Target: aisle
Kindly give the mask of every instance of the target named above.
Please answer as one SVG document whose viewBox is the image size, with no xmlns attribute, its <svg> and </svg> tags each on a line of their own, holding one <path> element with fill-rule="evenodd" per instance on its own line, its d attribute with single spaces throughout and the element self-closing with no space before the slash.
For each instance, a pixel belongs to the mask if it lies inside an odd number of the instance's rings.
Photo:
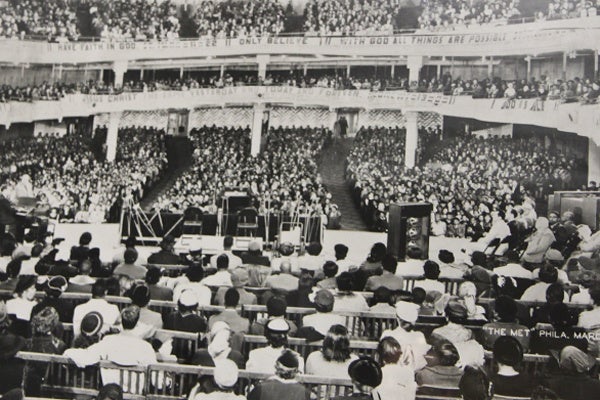
<svg viewBox="0 0 600 400">
<path fill-rule="evenodd" d="M 361 216 L 359 211 L 352 198 L 352 194 L 344 178 L 344 170 L 346 157 L 353 143 L 353 139 L 350 138 L 346 139 L 337 139 L 330 145 L 323 150 L 319 168 L 324 183 L 332 195 L 332 202 L 338 205 L 342 216 L 342 229 L 347 230 L 353 230 L 366 231 L 368 229 Z"/>
</svg>

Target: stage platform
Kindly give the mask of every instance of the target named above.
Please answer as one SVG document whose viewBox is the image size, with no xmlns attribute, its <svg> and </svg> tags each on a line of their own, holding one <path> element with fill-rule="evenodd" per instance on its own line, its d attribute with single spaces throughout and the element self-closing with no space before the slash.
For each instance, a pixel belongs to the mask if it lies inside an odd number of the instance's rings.
<svg viewBox="0 0 600 400">
<path fill-rule="evenodd" d="M 68 259 L 71 246 L 78 244 L 79 236 L 84 232 L 90 232 L 93 238 L 91 245 L 100 248 L 102 261 L 109 262 L 122 246 L 120 242 L 119 224 L 58 224 L 55 229 L 55 238 L 62 238 L 66 240 L 60 244 L 57 258 Z M 335 244 L 342 243 L 349 247 L 348 259 L 359 262 L 366 258 L 373 244 L 377 242 L 387 243 L 387 233 L 361 231 L 325 230 L 323 237 L 323 256 L 333 258 Z M 469 247 L 469 241 L 464 239 L 430 237 L 430 258 L 436 260 L 439 249 L 447 249 L 453 251 L 457 260 L 462 259 L 461 249 Z M 178 245 L 177 250 L 194 250 L 202 246 L 204 254 L 214 254 L 221 250 L 222 237 L 216 236 L 204 236 L 200 243 L 189 241 L 182 246 Z M 158 246 L 138 246 L 139 258 L 137 263 L 144 264 L 149 255 L 158 250 Z M 248 244 L 248 238 L 236 238 L 236 247 L 241 249 Z"/>
</svg>

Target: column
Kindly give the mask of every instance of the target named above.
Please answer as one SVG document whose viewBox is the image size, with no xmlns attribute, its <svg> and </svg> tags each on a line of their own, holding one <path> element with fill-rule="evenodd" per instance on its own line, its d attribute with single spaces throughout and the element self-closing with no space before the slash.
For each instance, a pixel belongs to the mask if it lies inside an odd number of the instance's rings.
<svg viewBox="0 0 600 400">
<path fill-rule="evenodd" d="M 220 79 L 223 80 L 225 73 L 225 65 L 221 65 L 220 68 Z"/>
<path fill-rule="evenodd" d="M 527 81 L 529 81 L 531 76 L 531 65 L 532 57 L 530 56 L 525 57 L 525 59 L 527 63 L 527 68 L 526 77 Z"/>
<path fill-rule="evenodd" d="M 409 70 L 409 83 L 415 82 L 415 81 L 419 82 L 420 71 L 423 65 L 424 60 L 422 56 L 407 56 L 407 67 Z"/>
<path fill-rule="evenodd" d="M 266 76 L 267 66 L 271 57 L 268 55 L 257 55 L 256 60 L 257 58 L 258 70 L 258 77 L 259 81 L 264 81 Z"/>
<path fill-rule="evenodd" d="M 263 117 L 265 109 L 265 104 L 255 104 L 253 108 L 253 119 L 251 135 L 251 154 L 253 157 L 257 156 L 260 152 L 262 133 Z"/>
<path fill-rule="evenodd" d="M 114 112 L 109 114 L 109 122 L 107 128 L 108 128 L 106 140 L 107 149 L 106 156 L 107 161 L 111 162 L 115 161 L 118 138 L 118 132 L 119 124 L 121 117 L 122 112 Z"/>
<path fill-rule="evenodd" d="M 438 63 L 436 67 L 436 75 L 437 79 L 441 80 L 442 75 L 441 72 L 441 63 Z"/>
<path fill-rule="evenodd" d="M 391 78 L 394 79 L 395 75 L 395 64 L 392 64 L 391 67 Z"/>
<path fill-rule="evenodd" d="M 412 168 L 415 166 L 417 145 L 418 137 L 418 125 L 417 127 L 418 112 L 414 111 L 410 111 L 405 113 L 406 121 L 406 134 L 405 157 L 405 166 L 408 168 Z"/>
<path fill-rule="evenodd" d="M 351 66 L 349 65 L 347 65 L 346 72 L 346 78 L 349 78 L 350 76 L 351 70 Z"/>
<path fill-rule="evenodd" d="M 488 70 L 488 78 L 492 78 L 493 76 L 493 66 L 494 68 L 493 61 L 493 57 L 489 57 L 488 62 L 487 68 Z"/>
<path fill-rule="evenodd" d="M 184 73 L 184 68 L 182 67 L 180 67 L 180 72 L 179 76 L 180 74 L 180 79 L 183 79 Z"/>
<path fill-rule="evenodd" d="M 600 52 L 600 50 L 596 50 L 593 52 L 594 60 L 594 79 L 597 79 L 598 75 L 599 65 L 599 60 L 598 55 Z"/>
<path fill-rule="evenodd" d="M 114 86 L 115 88 L 122 87 L 123 83 L 124 75 L 128 68 L 128 63 L 125 59 L 125 61 L 115 61 L 112 66 L 112 70 L 113 70 L 115 76 L 114 81 Z"/>
<path fill-rule="evenodd" d="M 567 78 L 567 56 L 568 58 L 567 52 L 563 52 L 563 59 L 562 72 L 562 76 L 563 80 L 566 80 Z"/>
<path fill-rule="evenodd" d="M 588 183 L 591 181 L 595 181 L 596 183 L 600 183 L 600 145 L 597 145 L 593 139 L 589 137 L 588 156 Z"/>
<path fill-rule="evenodd" d="M 141 68 L 140 71 L 140 81 L 143 81 L 144 79 L 144 68 Z"/>
</svg>

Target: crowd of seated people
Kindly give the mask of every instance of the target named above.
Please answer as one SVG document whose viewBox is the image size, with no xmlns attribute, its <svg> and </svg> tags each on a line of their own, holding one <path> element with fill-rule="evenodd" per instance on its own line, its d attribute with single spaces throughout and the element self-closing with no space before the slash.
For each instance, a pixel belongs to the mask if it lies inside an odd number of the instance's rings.
<svg viewBox="0 0 600 400">
<path fill-rule="evenodd" d="M 225 2 L 204 0 L 197 5 L 194 21 L 197 26 L 197 32 L 200 37 L 233 38 L 257 37 L 277 35 L 284 31 L 286 18 L 284 9 L 281 3 L 275 0 L 229 1 Z"/>
<path fill-rule="evenodd" d="M 330 195 L 322 183 L 316 164 L 322 148 L 330 133 L 327 129 L 299 128 L 271 128 L 268 133 L 264 150 L 255 158 L 250 155 L 250 129 L 206 127 L 195 128 L 189 133 L 194 147 L 194 163 L 189 170 L 179 177 L 165 195 L 158 199 L 155 208 L 167 211 L 183 211 L 190 206 L 201 207 L 213 212 L 221 191 L 226 188 L 242 188 L 249 190 L 259 211 L 264 212 L 266 207 L 274 211 L 279 210 L 292 213 L 300 210 L 321 215 L 329 203 Z"/>
<path fill-rule="evenodd" d="M 51 0 L 47 1 L 39 0 L 8 0 L 0 10 L 2 14 L 0 26 L 0 37 L 6 37 L 10 38 L 17 37 L 24 35 L 41 36 L 54 39 L 64 39 L 77 40 L 79 35 L 76 11 L 70 4 L 70 1 L 62 0 Z"/>
<path fill-rule="evenodd" d="M 423 11 L 418 18 L 418 24 L 421 29 L 436 30 L 443 30 L 458 29 L 466 27 L 484 25 L 493 25 L 506 24 L 508 20 L 514 17 L 519 17 L 521 14 L 518 8 L 519 2 L 513 0 L 491 1 L 483 1 L 475 4 L 464 1 L 451 1 L 429 0 L 422 3 L 423 7 Z"/>
<path fill-rule="evenodd" d="M 400 11 L 400 6 L 397 2 L 389 0 L 346 0 L 314 1 L 307 2 L 304 13 L 305 23 L 305 34 L 310 36 L 317 35 L 324 36 L 328 35 L 341 36 L 394 34 L 394 19 Z"/>
<path fill-rule="evenodd" d="M 224 237 L 223 250 L 210 258 L 175 254 L 173 236 L 164 236 L 159 251 L 140 261 L 134 237 L 113 254 L 101 256 L 91 234 L 85 232 L 71 249 L 69 260 L 56 260 L 52 244 L 29 242 L 6 245 L 0 267 L 0 290 L 7 303 L 0 302 L 0 337 L 3 378 L 0 384 L 0 395 L 23 386 L 31 397 L 41 395 L 45 368 L 41 365 L 18 363 L 17 351 L 65 355 L 81 368 L 105 359 L 122 365 L 143 367 L 161 362 L 215 367 L 214 375 L 203 375 L 188 388 L 191 399 L 201 399 L 211 392 L 233 392 L 239 369 L 288 380 L 282 387 L 261 382 L 247 393 L 238 393 L 242 399 L 279 399 L 284 388 L 299 399 L 310 399 L 310 392 L 294 380 L 298 373 L 324 378 L 344 378 L 354 383 L 353 396 L 376 394 L 381 400 L 415 399 L 415 394 L 490 400 L 494 394 L 511 398 L 539 399 L 538 390 L 565 400 L 591 398 L 600 388 L 596 360 L 600 349 L 597 331 L 600 326 L 600 242 L 598 233 L 588 235 L 563 257 L 564 246 L 557 240 L 563 232 L 585 228 L 567 217 L 548 226 L 546 217 L 537 218 L 538 233 L 550 228 L 551 240 L 545 242 L 539 259 L 528 261 L 527 254 L 541 243 L 533 236 L 518 239 L 528 244 L 522 256 L 511 251 L 501 256 L 489 256 L 478 250 L 469 255 L 444 249 L 427 260 L 412 259 L 400 264 L 383 243 L 375 243 L 366 259 L 347 259 L 349 247 L 340 243 L 333 248 L 335 254 L 326 252 L 319 243 L 310 243 L 302 256 L 288 243 L 282 243 L 276 253 L 263 253 L 258 241 L 250 244 L 247 252 L 231 253 L 233 237 Z M 163 330 L 196 333 L 201 340 L 192 354 L 173 344 L 173 334 Z M 322 341 L 321 348 L 309 353 L 291 346 L 291 340 Z M 122 384 L 127 392 L 133 384 L 103 370 L 103 383 Z M 383 315 L 395 323 L 387 329 L 369 330 L 367 326 Z M 243 315 L 241 307 L 264 304 L 267 316 Z M 182 275 L 162 275 L 160 264 L 182 264 Z M 66 298 L 69 293 L 87 293 L 92 299 L 74 304 Z M 265 337 L 257 348 L 244 346 L 248 335 Z M 149 302 L 158 299 L 174 304 L 158 313 Z M 479 395 L 467 384 L 474 373 L 481 384 Z M 121 310 L 108 295 L 130 299 Z M 526 359 L 531 353 L 550 357 L 536 361 L 535 368 Z M 306 309 L 299 317 L 287 312 L 292 306 Z M 365 327 L 346 319 L 349 314 L 358 315 Z M 375 348 L 350 342 L 357 339 L 375 344 Z M 61 334 L 70 323 L 74 338 Z M 221 305 L 208 315 L 203 312 L 211 305 Z M 459 285 L 453 290 L 444 283 L 449 279 Z M 320 388 L 316 398 L 330 398 Z M 578 385 L 564 386 L 574 380 Z M 46 293 L 36 297 L 36 290 Z"/>
<path fill-rule="evenodd" d="M 138 201 L 142 198 L 145 190 L 158 180 L 167 163 L 164 142 L 164 131 L 159 131 L 153 128 L 127 127 L 120 130 L 115 163 L 100 161 L 95 157 L 91 136 L 82 133 L 68 134 L 61 137 L 47 136 L 41 137 L 19 138 L 2 142 L 3 155 L 2 166 L 4 180 L 3 189 L 6 197 L 16 203 L 19 196 L 19 187 L 26 178 L 32 187 L 30 195 L 37 198 L 38 206 L 47 210 L 46 214 L 63 221 L 90 222 L 102 222 L 108 219 L 118 220 L 119 207 L 127 200 Z M 98 131 L 107 129 L 98 126 Z"/>
<path fill-rule="evenodd" d="M 600 6 L 597 2 L 589 1 L 584 1 L 554 0 L 548 4 L 548 8 L 546 13 L 542 12 L 538 12 L 535 16 L 537 21 L 564 19 L 587 17 L 596 17 L 598 8 Z"/>
<path fill-rule="evenodd" d="M 95 34 L 106 40 L 114 39 L 119 40 L 133 39 L 138 40 L 165 40 L 178 38 L 180 26 L 177 16 L 176 6 L 169 1 L 143 0 L 126 1 L 122 0 L 93 0 L 88 2 L 92 28 Z"/>
<path fill-rule="evenodd" d="M 404 142 L 404 132 L 400 131 L 395 135 L 386 135 L 386 129 L 373 129 L 359 131 L 355 144 L 348 157 L 347 174 L 364 214 L 372 229 L 385 230 L 388 205 L 396 201 L 427 201 L 433 203 L 436 219 L 449 227 L 455 223 L 461 225 L 459 237 L 468 237 L 475 240 L 492 225 L 492 210 L 501 211 L 508 214 L 514 209 L 520 216 L 531 211 L 536 196 L 542 196 L 555 190 L 572 188 L 574 184 L 573 176 L 581 165 L 582 159 L 569 159 L 563 154 L 546 151 L 538 141 L 525 139 L 461 137 L 446 139 L 428 146 L 426 157 L 414 169 L 407 169 L 403 166 Z"/>
<path fill-rule="evenodd" d="M 465 80 L 459 77 L 454 80 L 449 73 L 445 73 L 441 78 L 422 79 L 419 83 L 412 82 L 410 86 L 406 87 L 407 83 L 404 83 L 407 90 L 422 92 L 442 92 L 447 95 L 469 95 L 475 98 L 493 98 L 518 99 L 539 98 L 545 100 L 561 100 L 565 102 L 580 101 L 584 103 L 595 103 L 600 93 L 600 82 L 588 78 L 582 79 L 578 77 L 569 80 L 557 79 L 553 80 L 545 75 L 540 79 L 533 78 L 528 81 L 524 79 L 510 80 L 504 80 L 497 77 L 491 78 Z"/>
</svg>

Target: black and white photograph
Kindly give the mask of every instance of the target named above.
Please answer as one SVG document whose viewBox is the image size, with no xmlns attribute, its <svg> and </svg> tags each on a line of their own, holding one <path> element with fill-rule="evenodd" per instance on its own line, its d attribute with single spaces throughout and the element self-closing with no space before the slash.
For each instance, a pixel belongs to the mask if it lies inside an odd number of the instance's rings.
<svg viewBox="0 0 600 400">
<path fill-rule="evenodd" d="M 600 400 L 600 0 L 0 0 L 0 400 Z"/>
</svg>

